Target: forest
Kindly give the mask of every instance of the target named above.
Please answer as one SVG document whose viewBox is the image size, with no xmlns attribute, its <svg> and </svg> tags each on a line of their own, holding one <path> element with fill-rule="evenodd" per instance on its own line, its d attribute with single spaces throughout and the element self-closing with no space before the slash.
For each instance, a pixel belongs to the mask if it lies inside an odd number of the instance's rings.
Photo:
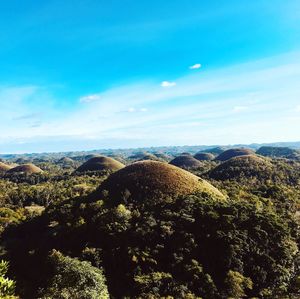
<svg viewBox="0 0 300 299">
<path fill-rule="evenodd" d="M 77 152 L 49 154 L 1 156 L 0 167 L 0 298 L 44 299 L 153 298 L 200 298 L 207 299 L 250 298 L 295 299 L 300 297 L 300 151 L 294 148 L 275 146 L 263 146 L 259 148 L 244 147 L 226 148 L 222 147 L 150 148 L 146 150 Z"/>
</svg>

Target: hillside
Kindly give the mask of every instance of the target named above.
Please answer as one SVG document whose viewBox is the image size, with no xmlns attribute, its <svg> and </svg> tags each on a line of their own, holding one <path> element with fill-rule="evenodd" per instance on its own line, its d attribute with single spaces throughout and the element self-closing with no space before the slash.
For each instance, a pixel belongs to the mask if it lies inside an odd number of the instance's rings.
<svg viewBox="0 0 300 299">
<path fill-rule="evenodd" d="M 124 164 L 114 159 L 109 157 L 100 156 L 96 156 L 91 158 L 86 162 L 84 163 L 79 167 L 77 168 L 76 172 L 103 171 L 116 171 L 124 167 Z"/>
<path fill-rule="evenodd" d="M 154 200 L 158 197 L 166 198 L 167 197 L 175 197 L 190 194 L 196 192 L 205 192 L 223 200 L 224 197 L 217 189 L 204 180 L 190 173 L 172 165 L 160 162 L 150 161 L 142 161 L 130 165 L 109 176 L 108 179 L 104 181 L 94 196 L 98 198 L 102 191 L 108 192 L 108 197 L 115 202 L 126 202 L 130 198 L 136 201 L 143 201 L 147 199 Z"/>
<path fill-rule="evenodd" d="M 23 172 L 12 173 L 8 170 L 0 174 L 0 234 L 2 250 L 1 259 L 9 261 L 9 278 L 16 280 L 16 292 L 23 299 L 43 298 L 56 298 L 65 288 L 69 291 L 84 292 L 90 296 L 95 288 L 108 291 L 111 298 L 158 298 L 171 296 L 175 298 L 260 298 L 267 288 L 271 298 L 281 294 L 299 294 L 294 277 L 300 276 L 297 250 L 299 242 L 300 172 L 300 162 L 294 159 L 265 157 L 254 154 L 235 156 L 226 161 L 210 160 L 197 161 L 201 167 L 187 171 L 168 163 L 148 160 L 132 163 L 128 156 L 119 153 L 112 156 L 126 163 L 121 169 L 108 171 L 107 165 L 116 164 L 116 159 L 95 155 L 91 160 L 106 166 L 105 171 L 92 171 L 74 172 L 87 155 L 80 155 L 74 159 L 67 156 L 57 158 L 44 156 L 31 158 L 38 168 L 45 170 L 42 174 L 28 175 Z M 195 161 L 191 153 L 181 151 L 180 158 Z M 248 283 L 237 292 L 235 281 Z"/>
<path fill-rule="evenodd" d="M 42 169 L 41 169 L 33 164 L 23 164 L 12 168 L 7 171 L 9 173 L 19 173 L 30 174 L 34 174 L 43 172 Z"/>
<path fill-rule="evenodd" d="M 209 177 L 218 180 L 238 180 L 238 181 L 250 179 L 254 177 L 258 179 L 264 179 L 271 178 L 274 171 L 274 168 L 271 162 L 266 159 L 253 155 L 244 155 L 242 156 L 236 156 L 227 160 L 216 167 L 209 172 Z"/>
<path fill-rule="evenodd" d="M 250 149 L 244 148 L 232 148 L 234 149 L 229 149 L 223 152 L 216 157 L 216 160 L 223 161 L 229 160 L 230 159 L 234 157 L 246 155 L 253 155 L 254 153 L 255 152 Z"/>
<path fill-rule="evenodd" d="M 300 161 L 300 150 L 297 150 L 286 147 L 280 147 L 262 146 L 264 147 L 260 147 L 256 152 L 258 154 L 263 156 L 272 157 L 277 157 L 291 159 L 299 159 Z"/>
<path fill-rule="evenodd" d="M 215 157 L 212 153 L 198 152 L 200 153 L 196 153 L 194 156 L 194 158 L 200 161 L 209 161 L 214 159 Z"/>
<path fill-rule="evenodd" d="M 1 162 L 0 163 L 0 172 L 5 172 L 11 169 L 13 167 L 5 163 Z"/>
<path fill-rule="evenodd" d="M 196 169 L 202 167 L 202 163 L 198 160 L 193 157 L 192 155 L 188 154 L 181 154 L 181 155 L 175 158 L 169 162 L 171 164 L 178 167 L 189 170 L 190 169 Z"/>
</svg>

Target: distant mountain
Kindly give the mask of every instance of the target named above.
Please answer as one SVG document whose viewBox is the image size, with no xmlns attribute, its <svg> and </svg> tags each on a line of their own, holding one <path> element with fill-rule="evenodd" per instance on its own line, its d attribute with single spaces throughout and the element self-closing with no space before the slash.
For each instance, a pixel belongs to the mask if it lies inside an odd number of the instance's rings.
<svg viewBox="0 0 300 299">
<path fill-rule="evenodd" d="M 266 146 L 262 146 L 255 152 L 258 154 L 263 156 L 274 157 L 279 157 L 291 159 L 300 159 L 300 150 L 293 149 L 288 147 L 284 147 Z"/>
<path fill-rule="evenodd" d="M 117 155 L 123 157 L 127 157 L 135 155 L 141 152 L 153 154 L 157 153 L 157 152 L 165 154 L 169 156 L 176 156 L 184 152 L 192 153 L 193 155 L 199 152 L 207 152 L 215 154 L 218 154 L 225 150 L 233 148 L 248 148 L 253 150 L 257 150 L 261 147 L 283 147 L 293 149 L 300 149 L 300 141 L 295 142 L 287 142 L 265 143 L 260 144 L 256 143 L 248 144 L 220 145 L 215 145 L 173 146 L 149 147 L 142 148 L 108 149 L 102 149 L 87 151 L 61 152 L 37 153 L 15 154 L 0 154 L 0 159 L 9 160 L 15 160 L 20 158 L 25 159 L 43 159 L 47 160 L 52 159 L 59 159 L 65 157 L 75 158 L 82 157 L 89 155 L 106 155 L 104 156 Z"/>
</svg>

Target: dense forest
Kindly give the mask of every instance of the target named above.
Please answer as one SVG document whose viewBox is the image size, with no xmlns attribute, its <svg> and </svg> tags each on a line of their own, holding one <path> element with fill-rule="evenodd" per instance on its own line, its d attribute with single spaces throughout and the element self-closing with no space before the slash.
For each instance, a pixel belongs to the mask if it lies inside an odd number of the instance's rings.
<svg viewBox="0 0 300 299">
<path fill-rule="evenodd" d="M 90 153 L 66 153 L 30 155 L 4 155 L 0 162 L 0 236 L 1 240 L 0 275 L 0 298 L 48 299 L 145 298 L 201 298 L 205 299 L 250 298 L 274 298 L 283 299 L 300 297 L 300 154 L 299 150 L 285 147 L 264 146 L 259 148 L 225 148 L 219 147 L 158 149 L 96 152 Z"/>
</svg>

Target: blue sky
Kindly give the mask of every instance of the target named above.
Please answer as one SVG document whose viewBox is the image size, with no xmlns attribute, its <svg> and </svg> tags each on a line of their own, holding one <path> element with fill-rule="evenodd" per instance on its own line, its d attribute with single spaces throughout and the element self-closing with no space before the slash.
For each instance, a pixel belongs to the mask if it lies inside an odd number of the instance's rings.
<svg viewBox="0 0 300 299">
<path fill-rule="evenodd" d="M 300 140 L 300 2 L 296 0 L 229 0 L 225 1 L 177 0 L 155 1 L 135 0 L 69 0 L 59 1 L 12 0 L 0 2 L 0 110 L 2 114 L 0 121 L 0 152 L 30 152 L 169 145 L 225 144 Z"/>
</svg>

